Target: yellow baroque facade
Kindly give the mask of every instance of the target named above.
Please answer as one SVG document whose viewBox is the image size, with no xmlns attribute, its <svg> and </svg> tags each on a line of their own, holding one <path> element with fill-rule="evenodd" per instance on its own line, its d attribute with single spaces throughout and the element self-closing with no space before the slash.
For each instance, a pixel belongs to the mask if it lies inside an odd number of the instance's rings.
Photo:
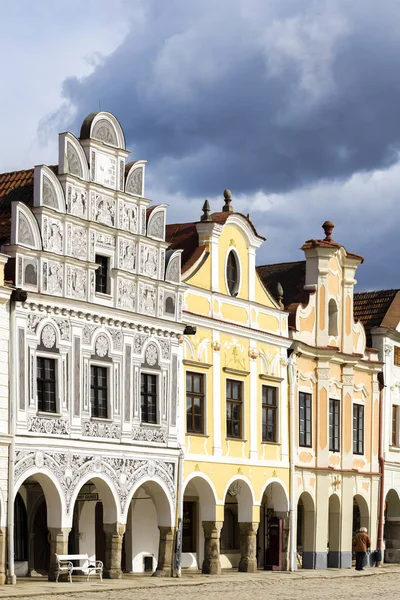
<svg viewBox="0 0 400 600">
<path fill-rule="evenodd" d="M 379 429 L 379 391 L 378 374 L 382 368 L 377 351 L 366 347 L 366 337 L 363 325 L 353 319 L 353 298 L 356 268 L 364 260 L 331 239 L 333 223 L 324 223 L 325 236 L 323 240 L 308 240 L 302 247 L 306 261 L 259 267 L 258 271 L 266 286 L 273 288 L 278 280 L 282 285 L 284 304 L 288 307 L 290 333 L 292 340 L 292 353 L 289 359 L 289 401 L 293 409 L 293 502 L 297 511 L 297 522 L 292 531 L 290 558 L 299 562 L 305 568 L 352 567 L 352 536 L 361 527 L 367 527 L 371 540 L 372 551 L 377 548 L 378 503 L 380 477 L 378 455 Z"/>
<path fill-rule="evenodd" d="M 181 385 L 184 392 L 185 409 L 180 411 L 181 442 L 184 455 L 182 567 L 201 568 L 204 573 L 219 573 L 222 568 L 238 567 L 242 571 L 253 572 L 260 566 L 287 568 L 289 521 L 289 452 L 287 378 L 288 314 L 265 288 L 255 271 L 256 252 L 264 240 L 257 233 L 249 218 L 232 211 L 230 190 L 224 190 L 225 204 L 221 212 L 210 215 L 208 203 L 204 205 L 202 218 L 198 222 L 167 226 L 167 238 L 173 250 L 182 249 L 182 280 L 187 286 L 184 298 L 183 319 L 190 326 L 182 340 L 182 356 L 183 364 Z"/>
</svg>

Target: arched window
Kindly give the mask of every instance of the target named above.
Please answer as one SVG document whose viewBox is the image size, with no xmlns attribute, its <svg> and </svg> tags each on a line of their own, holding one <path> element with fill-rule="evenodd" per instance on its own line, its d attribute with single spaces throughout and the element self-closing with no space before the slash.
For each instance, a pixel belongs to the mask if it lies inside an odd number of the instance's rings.
<svg viewBox="0 0 400 600">
<path fill-rule="evenodd" d="M 226 271 L 227 286 L 230 294 L 233 296 L 237 294 L 238 288 L 239 270 L 237 260 L 235 254 L 231 251 L 228 256 Z"/>
<path fill-rule="evenodd" d="M 328 307 L 328 336 L 338 336 L 338 310 L 336 302 L 334 299 L 330 299 Z"/>
</svg>

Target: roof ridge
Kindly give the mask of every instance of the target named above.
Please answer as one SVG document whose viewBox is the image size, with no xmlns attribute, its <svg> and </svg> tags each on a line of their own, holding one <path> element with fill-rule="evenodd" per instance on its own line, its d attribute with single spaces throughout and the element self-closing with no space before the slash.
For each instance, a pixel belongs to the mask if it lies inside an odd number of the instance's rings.
<svg viewBox="0 0 400 600">
<path fill-rule="evenodd" d="M 27 169 L 19 169 L 11 171 L 8 171 L 0 173 L 0 178 L 1 176 L 12 175 L 18 173 L 25 173 L 30 172 L 34 170 L 34 167 L 31 167 Z"/>
</svg>

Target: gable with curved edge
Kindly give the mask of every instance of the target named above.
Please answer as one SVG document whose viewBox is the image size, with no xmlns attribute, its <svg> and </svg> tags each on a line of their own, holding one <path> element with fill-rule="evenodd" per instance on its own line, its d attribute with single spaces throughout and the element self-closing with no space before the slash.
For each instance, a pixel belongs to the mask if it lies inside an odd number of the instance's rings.
<svg viewBox="0 0 400 600">
<path fill-rule="evenodd" d="M 39 227 L 35 217 L 27 206 L 19 202 L 12 205 L 12 221 L 11 244 L 14 245 L 21 245 L 38 250 L 42 250 L 42 242 Z"/>
<path fill-rule="evenodd" d="M 59 174 L 70 174 L 87 181 L 89 180 L 89 171 L 86 157 L 83 149 L 76 137 L 72 133 L 64 133 L 59 135 Z"/>
<path fill-rule="evenodd" d="M 168 256 L 168 260 L 166 268 L 165 280 L 176 283 L 180 283 L 181 273 L 181 260 L 180 255 L 181 257 L 182 250 L 177 250 L 172 253 Z"/>
<path fill-rule="evenodd" d="M 130 163 L 125 166 L 129 168 L 126 176 L 125 185 L 125 192 L 137 196 L 144 196 L 145 165 L 147 161 L 142 160 L 140 161 L 135 161 L 134 163 Z"/>
<path fill-rule="evenodd" d="M 165 239 L 165 229 L 166 205 L 161 205 L 153 209 L 148 219 L 147 228 L 147 236 L 158 239 L 163 240 Z"/>
<path fill-rule="evenodd" d="M 62 187 L 56 176 L 50 168 L 44 165 L 35 167 L 34 176 L 34 207 L 45 206 L 62 213 L 66 213 L 65 199 Z"/>
<path fill-rule="evenodd" d="M 108 112 L 90 113 L 83 122 L 81 128 L 80 139 L 92 139 L 100 141 L 105 144 L 113 146 L 117 148 L 125 150 L 125 137 L 121 125 L 114 115 Z"/>
</svg>

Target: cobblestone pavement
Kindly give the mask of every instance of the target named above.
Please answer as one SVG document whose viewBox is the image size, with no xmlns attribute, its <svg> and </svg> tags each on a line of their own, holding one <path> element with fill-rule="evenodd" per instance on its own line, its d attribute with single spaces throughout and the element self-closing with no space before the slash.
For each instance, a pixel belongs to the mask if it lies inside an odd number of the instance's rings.
<svg viewBox="0 0 400 600">
<path fill-rule="evenodd" d="M 22 600 L 40 599 L 51 600 L 88 600 L 92 598 L 96 600 L 222 600 L 268 600 L 275 598 L 286 600 L 335 599 L 333 600 L 368 598 L 376 596 L 384 596 L 386 600 L 399 599 L 400 567 L 386 567 L 379 569 L 370 569 L 358 574 L 354 570 L 338 571 L 307 571 L 295 573 L 261 573 L 253 574 L 226 573 L 219 577 L 210 577 L 198 575 L 185 575 L 181 580 L 138 577 L 127 578 L 121 581 L 94 581 L 90 582 L 75 580 L 72 584 L 64 583 L 57 584 L 40 581 L 25 580 L 12 587 L 8 586 L 0 587 L 0 599 L 15 598 Z"/>
</svg>

